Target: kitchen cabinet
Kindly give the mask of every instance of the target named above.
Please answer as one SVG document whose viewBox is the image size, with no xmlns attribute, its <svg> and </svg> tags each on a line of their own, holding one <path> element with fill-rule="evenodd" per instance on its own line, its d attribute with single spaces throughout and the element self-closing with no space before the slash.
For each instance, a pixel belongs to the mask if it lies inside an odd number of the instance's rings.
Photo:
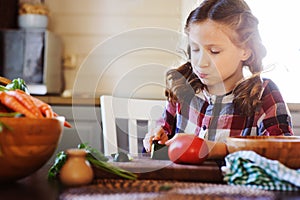
<svg viewBox="0 0 300 200">
<path fill-rule="evenodd" d="M 51 105 L 54 111 L 59 115 L 65 117 L 68 122 L 73 126 L 70 128 L 64 127 L 63 133 L 59 144 L 55 153 L 52 157 L 49 162 L 53 163 L 55 155 L 59 152 L 71 148 L 77 148 L 77 145 L 81 143 L 88 143 L 94 148 L 102 152 L 103 152 L 103 141 L 101 123 L 100 108 L 99 106 L 85 105 L 84 106 L 78 105 Z"/>
<path fill-rule="evenodd" d="M 294 133 L 296 136 L 300 136 L 300 112 L 298 111 L 291 111 L 292 119 L 293 129 Z"/>
</svg>

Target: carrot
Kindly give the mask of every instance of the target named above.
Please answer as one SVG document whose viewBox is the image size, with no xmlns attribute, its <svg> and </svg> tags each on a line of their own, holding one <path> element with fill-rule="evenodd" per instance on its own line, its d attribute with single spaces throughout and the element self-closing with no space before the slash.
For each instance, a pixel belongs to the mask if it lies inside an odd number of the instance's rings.
<svg viewBox="0 0 300 200">
<path fill-rule="evenodd" d="M 69 122 L 65 121 L 64 120 L 64 125 L 65 127 L 72 128 L 72 126 Z M 58 114 L 54 112 L 54 116 L 57 117 L 58 115 Z"/>
<path fill-rule="evenodd" d="M 72 126 L 69 122 L 65 121 L 64 122 L 64 126 L 70 128 L 72 128 Z"/>
<path fill-rule="evenodd" d="M 45 117 L 50 118 L 57 117 L 58 115 L 59 114 L 55 113 L 51 107 L 51 106 L 40 100 L 39 99 L 32 96 L 30 96 L 30 97 L 35 104 L 45 116 Z M 72 127 L 71 124 L 66 121 L 64 122 L 64 126 L 70 128 Z"/>
<path fill-rule="evenodd" d="M 54 113 L 51 107 L 51 106 L 44 102 L 34 97 L 29 95 L 29 96 L 33 102 L 38 108 L 44 116 L 48 118 L 52 118 L 54 117 Z"/>
<path fill-rule="evenodd" d="M 45 116 L 45 117 L 49 118 L 53 118 L 54 116 L 52 109 L 49 105 L 45 104 L 43 106 L 42 104 L 39 108 L 41 111 Z"/>
<path fill-rule="evenodd" d="M 30 118 L 41 118 L 45 117 L 48 118 L 52 118 L 58 116 L 52 109 L 51 106 L 44 102 L 22 91 L 17 89 L 18 90 L 10 91 L 0 91 L 0 101 L 3 105 L 4 106 L 14 111 L 22 114 Z M 66 121 L 65 120 L 64 125 L 64 126 L 70 128 L 72 127 L 71 124 Z"/>
<path fill-rule="evenodd" d="M 13 96 L 11 96 L 5 92 L 0 92 L 0 100 L 2 104 L 14 111 L 23 114 L 27 117 L 32 118 L 37 118 L 37 116 L 35 115 L 29 110 L 25 107 Z"/>
<path fill-rule="evenodd" d="M 8 94 L 15 97 L 18 101 L 32 113 L 39 118 L 42 118 L 43 116 L 39 109 L 38 108 L 31 99 L 28 94 L 27 94 L 23 91 L 19 90 L 16 90 L 12 91 L 7 91 Z"/>
<path fill-rule="evenodd" d="M 59 114 L 55 113 L 51 107 L 51 106 L 44 102 L 39 99 L 32 96 L 30 96 L 30 97 L 35 104 L 40 110 L 45 117 L 50 118 L 57 117 L 58 115 Z M 71 124 L 66 121 L 64 122 L 64 126 L 70 128 L 72 127 Z"/>
</svg>

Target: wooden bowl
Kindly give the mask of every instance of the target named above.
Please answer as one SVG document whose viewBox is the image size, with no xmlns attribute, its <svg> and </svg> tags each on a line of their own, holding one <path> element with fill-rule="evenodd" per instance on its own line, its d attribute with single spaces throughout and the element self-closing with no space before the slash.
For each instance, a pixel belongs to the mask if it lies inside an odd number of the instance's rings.
<svg viewBox="0 0 300 200">
<path fill-rule="evenodd" d="M 0 117 L 0 122 L 9 127 L 10 128 L 4 128 L 0 134 L 0 183 L 12 182 L 25 177 L 31 174 L 43 166 L 51 157 L 56 149 L 61 137 L 63 128 L 63 120 L 46 118 L 40 119 L 32 119 L 24 117 L 16 118 Z"/>
<path fill-rule="evenodd" d="M 227 147 L 229 154 L 237 151 L 246 150 L 252 150 L 260 155 L 273 160 L 277 160 L 286 166 L 290 168 L 296 169 L 300 168 L 300 137 L 294 136 L 238 136 L 234 137 L 227 137 Z"/>
</svg>

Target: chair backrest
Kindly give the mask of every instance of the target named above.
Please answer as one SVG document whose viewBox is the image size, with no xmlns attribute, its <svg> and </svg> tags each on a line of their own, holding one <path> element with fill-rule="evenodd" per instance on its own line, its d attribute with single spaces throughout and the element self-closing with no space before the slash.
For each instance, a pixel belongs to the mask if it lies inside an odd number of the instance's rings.
<svg viewBox="0 0 300 200">
<path fill-rule="evenodd" d="M 142 152 L 143 146 L 142 140 L 145 136 L 145 134 L 155 128 L 157 120 L 161 117 L 165 106 L 165 100 L 158 100 L 121 98 L 110 96 L 105 95 L 100 97 L 101 114 L 103 131 L 104 153 L 105 155 L 109 155 L 122 151 L 130 153 L 132 155 L 137 155 Z"/>
</svg>

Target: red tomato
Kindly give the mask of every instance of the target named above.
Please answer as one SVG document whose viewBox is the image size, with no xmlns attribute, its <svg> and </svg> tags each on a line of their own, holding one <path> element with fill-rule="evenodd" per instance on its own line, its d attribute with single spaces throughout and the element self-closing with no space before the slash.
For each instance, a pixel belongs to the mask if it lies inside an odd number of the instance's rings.
<svg viewBox="0 0 300 200">
<path fill-rule="evenodd" d="M 176 138 L 174 138 L 174 140 L 170 145 L 168 149 L 168 154 L 171 161 L 175 163 L 182 164 L 193 164 L 197 165 L 203 163 L 206 159 L 208 155 L 208 147 L 205 141 L 205 140 L 193 135 L 185 134 L 187 135 L 182 135 Z"/>
</svg>

